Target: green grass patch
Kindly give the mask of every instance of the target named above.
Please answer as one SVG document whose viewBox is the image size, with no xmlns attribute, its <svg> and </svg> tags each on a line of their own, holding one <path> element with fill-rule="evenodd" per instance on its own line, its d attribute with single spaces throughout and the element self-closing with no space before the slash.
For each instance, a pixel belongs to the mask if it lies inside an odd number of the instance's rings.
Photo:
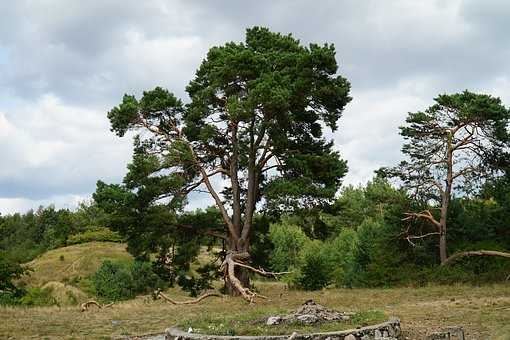
<svg viewBox="0 0 510 340">
<path fill-rule="evenodd" d="M 203 314 L 180 323 L 177 326 L 186 331 L 191 327 L 194 333 L 237 336 L 248 335 L 287 335 L 293 332 L 304 333 L 331 332 L 344 330 L 376 324 L 386 321 L 387 317 L 382 311 L 375 310 L 363 311 L 356 313 L 351 319 L 346 321 L 320 322 L 312 325 L 304 324 L 300 322 L 287 322 L 277 325 L 270 326 L 266 324 L 267 317 L 271 316 L 288 314 L 290 311 L 280 310 L 268 310 L 249 311 L 228 315 L 224 315 L 212 316 L 208 314 Z"/>
</svg>

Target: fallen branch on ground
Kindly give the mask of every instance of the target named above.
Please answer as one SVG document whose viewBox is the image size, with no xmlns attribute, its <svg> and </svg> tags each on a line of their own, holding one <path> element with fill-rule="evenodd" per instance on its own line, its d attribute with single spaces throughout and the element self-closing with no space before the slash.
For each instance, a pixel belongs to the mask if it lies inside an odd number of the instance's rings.
<svg viewBox="0 0 510 340">
<path fill-rule="evenodd" d="M 213 297 L 213 296 L 217 297 L 221 297 L 222 296 L 218 293 L 208 293 L 204 294 L 197 298 L 192 300 L 182 301 L 177 301 L 170 298 L 158 289 L 154 293 L 155 297 L 157 298 L 161 298 L 175 305 L 180 305 L 195 304 L 209 297 Z"/>
<path fill-rule="evenodd" d="M 114 303 L 113 302 L 108 304 L 102 305 L 98 303 L 98 302 L 94 300 L 90 300 L 81 304 L 81 311 L 83 312 L 88 310 L 90 306 L 94 305 L 98 307 L 99 309 L 111 307 Z"/>
<path fill-rule="evenodd" d="M 475 256 L 497 256 L 501 257 L 510 258 L 510 253 L 497 251 L 485 250 L 479 250 L 477 251 L 470 251 L 460 252 L 453 255 L 447 258 L 441 265 L 447 265 L 452 263 L 459 259 L 464 257 Z"/>
</svg>

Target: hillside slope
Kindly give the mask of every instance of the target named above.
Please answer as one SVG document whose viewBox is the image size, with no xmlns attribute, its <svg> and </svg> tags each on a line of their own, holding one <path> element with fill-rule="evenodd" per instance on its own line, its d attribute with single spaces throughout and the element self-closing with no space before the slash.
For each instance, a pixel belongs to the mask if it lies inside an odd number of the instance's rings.
<svg viewBox="0 0 510 340">
<path fill-rule="evenodd" d="M 49 282 L 65 282 L 74 278 L 84 278 L 94 273 L 104 260 L 115 260 L 128 261 L 132 260 L 132 256 L 127 252 L 125 244 L 109 242 L 90 242 L 56 249 L 46 252 L 27 264 L 34 271 L 28 276 L 22 280 L 31 286 L 36 286 L 40 287 Z"/>
</svg>

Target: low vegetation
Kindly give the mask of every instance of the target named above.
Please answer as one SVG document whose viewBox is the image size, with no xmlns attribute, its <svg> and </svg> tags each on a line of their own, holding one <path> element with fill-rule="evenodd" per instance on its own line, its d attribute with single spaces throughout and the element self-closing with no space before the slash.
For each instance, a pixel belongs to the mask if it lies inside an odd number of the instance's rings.
<svg viewBox="0 0 510 340">
<path fill-rule="evenodd" d="M 226 315 L 212 315 L 204 314 L 191 319 L 188 319 L 178 324 L 181 329 L 186 330 L 192 329 L 193 332 L 206 334 L 238 336 L 249 335 L 286 335 L 294 332 L 301 333 L 309 333 L 335 331 L 350 329 L 380 323 L 387 320 L 386 315 L 380 311 L 364 311 L 356 313 L 349 321 L 336 321 L 320 323 L 311 325 L 298 322 L 284 323 L 277 325 L 266 325 L 266 320 L 269 315 L 286 314 L 287 310 L 279 310 L 261 309 L 252 311 L 237 313 Z"/>
</svg>

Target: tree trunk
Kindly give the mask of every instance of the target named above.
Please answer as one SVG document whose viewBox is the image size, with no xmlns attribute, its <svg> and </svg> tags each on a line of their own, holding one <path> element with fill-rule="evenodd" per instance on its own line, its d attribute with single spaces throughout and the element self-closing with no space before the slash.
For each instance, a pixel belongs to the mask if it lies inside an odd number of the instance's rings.
<svg viewBox="0 0 510 340">
<path fill-rule="evenodd" d="M 441 232 L 440 230 L 439 241 L 440 261 L 442 265 L 447 259 L 447 255 L 446 238 L 446 234 L 445 230 L 442 230 Z"/>
<path fill-rule="evenodd" d="M 235 267 L 234 275 L 240 282 L 244 288 L 249 288 L 251 287 L 250 283 L 249 272 L 246 268 L 239 267 Z M 237 242 L 231 237 L 229 237 L 229 241 L 227 243 L 227 253 L 248 253 L 248 247 L 244 244 L 238 244 L 243 242 L 241 241 Z M 234 287 L 231 281 L 227 277 L 224 277 L 225 287 L 229 295 L 234 295 L 236 296 L 240 294 L 238 290 Z"/>
<path fill-rule="evenodd" d="M 439 233 L 439 243 L 440 261 L 442 265 L 447 259 L 447 246 L 446 241 L 447 221 L 447 217 L 448 209 L 451 198 L 452 189 L 453 183 L 453 147 L 452 143 L 453 135 L 451 130 L 449 130 L 447 138 L 447 153 L 446 158 L 447 174 L 445 190 L 442 194 L 441 211 Z"/>
</svg>

